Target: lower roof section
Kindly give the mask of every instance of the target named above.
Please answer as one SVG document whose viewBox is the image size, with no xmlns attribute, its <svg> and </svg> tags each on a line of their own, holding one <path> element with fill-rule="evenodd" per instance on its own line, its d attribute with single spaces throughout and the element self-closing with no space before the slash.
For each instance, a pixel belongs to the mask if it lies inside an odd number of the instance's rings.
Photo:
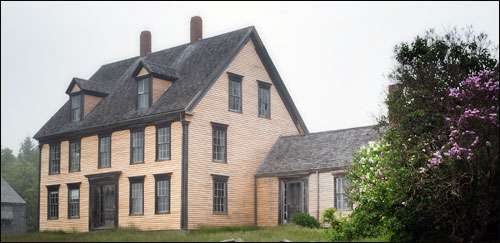
<svg viewBox="0 0 500 243">
<path fill-rule="evenodd" d="M 345 168 L 351 165 L 354 153 L 361 147 L 380 138 L 380 133 L 376 126 L 365 126 L 346 129 L 290 136 L 280 137 L 274 145 L 271 150 L 257 170 L 256 177 L 277 176 L 282 176 L 320 171 L 325 171 Z"/>
</svg>

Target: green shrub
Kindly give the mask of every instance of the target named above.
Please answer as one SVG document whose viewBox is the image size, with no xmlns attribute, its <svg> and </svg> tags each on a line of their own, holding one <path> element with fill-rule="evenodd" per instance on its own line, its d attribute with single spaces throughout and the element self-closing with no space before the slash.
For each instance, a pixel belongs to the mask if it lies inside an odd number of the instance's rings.
<svg viewBox="0 0 500 243">
<path fill-rule="evenodd" d="M 292 218 L 292 220 L 295 224 L 306 227 L 313 228 L 319 228 L 320 225 L 318 221 L 313 217 L 306 213 L 295 213 Z"/>
<path fill-rule="evenodd" d="M 323 212 L 322 217 L 323 224 L 324 223 L 330 224 L 328 225 L 333 228 L 334 227 L 335 227 L 337 223 L 338 225 L 338 221 L 335 214 L 336 214 L 336 209 L 334 208 L 328 208 Z"/>
</svg>

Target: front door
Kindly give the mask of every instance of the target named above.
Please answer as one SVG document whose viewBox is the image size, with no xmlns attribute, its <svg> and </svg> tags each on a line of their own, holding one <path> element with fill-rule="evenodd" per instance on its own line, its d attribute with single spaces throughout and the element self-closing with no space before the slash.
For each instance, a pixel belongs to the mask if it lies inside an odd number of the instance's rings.
<svg viewBox="0 0 500 243">
<path fill-rule="evenodd" d="M 292 221 L 293 215 L 299 212 L 305 212 L 305 182 L 302 180 L 292 180 L 290 181 L 283 181 L 282 186 L 282 223 L 288 223 Z"/>
<path fill-rule="evenodd" d="M 91 218 L 90 222 L 93 229 L 107 229 L 116 227 L 117 208 L 116 183 L 112 182 L 96 182 L 91 185 Z"/>
</svg>

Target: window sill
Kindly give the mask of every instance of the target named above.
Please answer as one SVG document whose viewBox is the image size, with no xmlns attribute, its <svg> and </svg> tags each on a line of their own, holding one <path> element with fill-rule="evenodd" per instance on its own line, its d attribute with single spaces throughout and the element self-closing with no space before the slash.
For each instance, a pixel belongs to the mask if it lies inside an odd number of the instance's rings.
<svg viewBox="0 0 500 243">
<path fill-rule="evenodd" d="M 169 159 L 156 159 L 155 162 L 162 162 L 167 161 L 171 161 L 171 158 L 167 158 Z"/>
<path fill-rule="evenodd" d="M 131 162 L 130 165 L 136 165 L 142 164 L 146 163 L 143 161 L 141 162 Z"/>
<path fill-rule="evenodd" d="M 69 220 L 74 219 L 80 219 L 80 217 L 79 216 L 75 216 L 73 217 L 68 217 Z"/>
<path fill-rule="evenodd" d="M 271 120 L 271 117 L 261 116 L 259 114 L 258 118 L 263 118 L 264 119 Z"/>
<path fill-rule="evenodd" d="M 98 169 L 104 169 L 111 168 L 111 166 L 103 167 L 99 167 L 98 165 Z"/>
<path fill-rule="evenodd" d="M 170 211 L 165 211 L 167 212 L 155 212 L 155 215 L 166 215 L 170 214 Z"/>
<path fill-rule="evenodd" d="M 129 214 L 129 216 L 133 217 L 137 217 L 144 216 L 144 213 L 139 213 L 141 214 L 137 213 L 135 214 Z"/>
<path fill-rule="evenodd" d="M 222 216 L 228 216 L 228 213 L 226 212 L 213 212 L 213 215 Z"/>
<path fill-rule="evenodd" d="M 47 218 L 47 220 L 58 220 L 58 217 L 53 217 L 51 218 Z"/>
<path fill-rule="evenodd" d="M 69 171 L 69 173 L 81 172 L 81 170 L 72 170 L 74 171 Z"/>
<path fill-rule="evenodd" d="M 49 173 L 48 175 L 50 176 L 55 175 L 60 175 L 60 173 Z"/>
<path fill-rule="evenodd" d="M 243 114 L 242 110 L 234 110 L 228 109 L 229 112 L 240 113 L 238 114 Z"/>
<path fill-rule="evenodd" d="M 212 160 L 212 162 L 222 164 L 227 164 L 228 162 L 224 160 Z"/>
</svg>

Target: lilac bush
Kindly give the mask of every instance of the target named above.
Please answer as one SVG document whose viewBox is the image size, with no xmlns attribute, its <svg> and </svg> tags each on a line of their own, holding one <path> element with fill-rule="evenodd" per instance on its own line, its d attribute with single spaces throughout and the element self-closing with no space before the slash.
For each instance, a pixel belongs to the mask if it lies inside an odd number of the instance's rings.
<svg viewBox="0 0 500 243">
<path fill-rule="evenodd" d="M 432 154 L 432 157 L 428 161 L 428 167 L 433 167 L 439 165 L 446 159 L 450 159 L 472 161 L 480 149 L 486 147 L 491 147 L 492 141 L 488 138 L 492 131 L 498 131 L 499 125 L 499 120 L 498 116 L 499 108 L 498 104 L 499 84 L 498 76 L 495 76 L 493 71 L 485 70 L 470 76 L 461 82 L 457 88 L 450 88 L 448 94 L 450 100 L 449 117 L 445 117 L 450 127 L 447 144 L 438 151 Z"/>
</svg>

